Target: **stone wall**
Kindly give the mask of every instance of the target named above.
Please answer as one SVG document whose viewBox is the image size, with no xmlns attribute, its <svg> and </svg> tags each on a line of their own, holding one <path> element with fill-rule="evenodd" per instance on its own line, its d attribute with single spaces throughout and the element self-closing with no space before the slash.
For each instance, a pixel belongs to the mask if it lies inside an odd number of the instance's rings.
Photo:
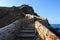
<svg viewBox="0 0 60 40">
<path fill-rule="evenodd" d="M 14 22 L 13 23 L 2 28 L 0 28 L 0 40 L 15 40 L 16 35 L 18 31 L 19 29 L 20 31 L 20 24 L 21 24 L 18 20 Z"/>
<path fill-rule="evenodd" d="M 60 40 L 57 36 L 46 27 L 43 25 L 44 24 L 39 21 L 36 21 L 35 23 L 35 27 L 39 35 L 42 39 L 43 40 Z"/>
</svg>

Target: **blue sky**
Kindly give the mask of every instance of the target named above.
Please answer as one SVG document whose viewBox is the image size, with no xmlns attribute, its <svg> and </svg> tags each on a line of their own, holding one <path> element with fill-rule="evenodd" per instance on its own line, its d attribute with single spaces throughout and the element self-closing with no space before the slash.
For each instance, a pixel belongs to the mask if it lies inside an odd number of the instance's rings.
<svg viewBox="0 0 60 40">
<path fill-rule="evenodd" d="M 0 6 L 21 6 L 19 5 L 26 4 L 32 6 L 35 12 L 39 15 L 47 18 L 50 24 L 60 24 L 60 0 L 0 0 Z"/>
</svg>

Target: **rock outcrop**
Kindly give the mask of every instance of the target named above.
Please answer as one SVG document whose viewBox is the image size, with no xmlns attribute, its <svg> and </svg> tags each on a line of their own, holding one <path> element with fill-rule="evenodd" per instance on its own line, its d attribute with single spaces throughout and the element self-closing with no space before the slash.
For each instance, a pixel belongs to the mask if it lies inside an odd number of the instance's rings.
<svg viewBox="0 0 60 40">
<path fill-rule="evenodd" d="M 37 15 L 32 8 L 33 7 L 31 7 L 27 5 L 23 5 L 19 7 L 12 6 L 14 7 L 0 7 L 0 27 L 6 26 L 7 25 L 13 22 L 14 21 L 19 19 L 25 17 L 25 14 Z"/>
<path fill-rule="evenodd" d="M 16 39 L 17 40 L 17 37 L 16 37 L 19 32 L 20 31 L 21 33 L 20 29 L 21 30 L 24 28 L 27 28 L 31 26 L 33 28 L 34 27 L 36 29 L 32 29 L 37 31 L 34 33 L 38 35 L 38 37 L 37 37 L 33 39 L 30 40 L 41 40 L 38 38 L 41 38 L 43 40 L 60 40 L 59 37 L 60 39 L 60 34 L 56 32 L 57 31 L 53 29 L 46 18 L 40 17 L 42 16 L 36 15 L 38 14 L 34 12 L 33 8 L 29 6 L 24 4 L 24 5 L 18 7 L 12 6 L 14 7 L 0 7 L 0 40 L 15 40 Z M 24 40 L 24 39 L 25 38 L 21 39 Z M 35 35 L 33 36 L 35 37 Z M 26 29 L 26 30 L 27 30 L 28 29 Z M 30 31 L 30 30 L 29 29 L 29 31 Z M 28 34 L 28 33 L 27 32 L 27 34 Z M 19 40 L 20 40 L 20 39 L 19 38 Z M 27 40 L 28 40 L 28 39 L 27 38 Z"/>
</svg>

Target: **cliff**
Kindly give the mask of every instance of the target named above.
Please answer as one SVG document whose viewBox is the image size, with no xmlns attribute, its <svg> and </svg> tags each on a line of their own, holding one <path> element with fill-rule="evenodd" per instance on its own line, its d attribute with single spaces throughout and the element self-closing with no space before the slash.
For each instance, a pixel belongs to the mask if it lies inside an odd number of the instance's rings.
<svg viewBox="0 0 60 40">
<path fill-rule="evenodd" d="M 41 38 L 43 40 L 59 40 L 60 36 L 59 32 L 58 34 L 57 31 L 52 28 L 48 21 L 49 20 L 38 15 L 34 12 L 33 8 L 27 5 L 21 5 L 23 6 L 15 7 L 16 6 L 10 7 L 0 7 L 0 32 L 1 36 L 0 34 L 0 40 L 3 40 L 4 37 L 4 40 L 14 40 L 15 39 L 17 34 L 19 33 L 19 29 L 20 30 L 23 28 L 28 28 L 26 27 L 30 28 L 30 26 L 35 28 L 37 34 L 39 38 Z M 35 39 L 34 38 L 34 40 L 35 40 Z"/>
</svg>

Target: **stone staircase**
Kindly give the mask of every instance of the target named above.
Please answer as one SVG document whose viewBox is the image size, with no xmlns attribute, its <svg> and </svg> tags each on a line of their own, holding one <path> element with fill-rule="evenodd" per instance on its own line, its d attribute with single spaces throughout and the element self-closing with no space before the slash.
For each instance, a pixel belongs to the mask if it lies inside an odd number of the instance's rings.
<svg viewBox="0 0 60 40">
<path fill-rule="evenodd" d="M 36 37 L 36 32 L 34 27 L 32 26 L 27 26 L 25 27 L 26 26 L 22 27 L 22 28 L 19 32 L 17 36 L 17 39 L 15 40 L 36 40 L 35 35 Z"/>
</svg>

